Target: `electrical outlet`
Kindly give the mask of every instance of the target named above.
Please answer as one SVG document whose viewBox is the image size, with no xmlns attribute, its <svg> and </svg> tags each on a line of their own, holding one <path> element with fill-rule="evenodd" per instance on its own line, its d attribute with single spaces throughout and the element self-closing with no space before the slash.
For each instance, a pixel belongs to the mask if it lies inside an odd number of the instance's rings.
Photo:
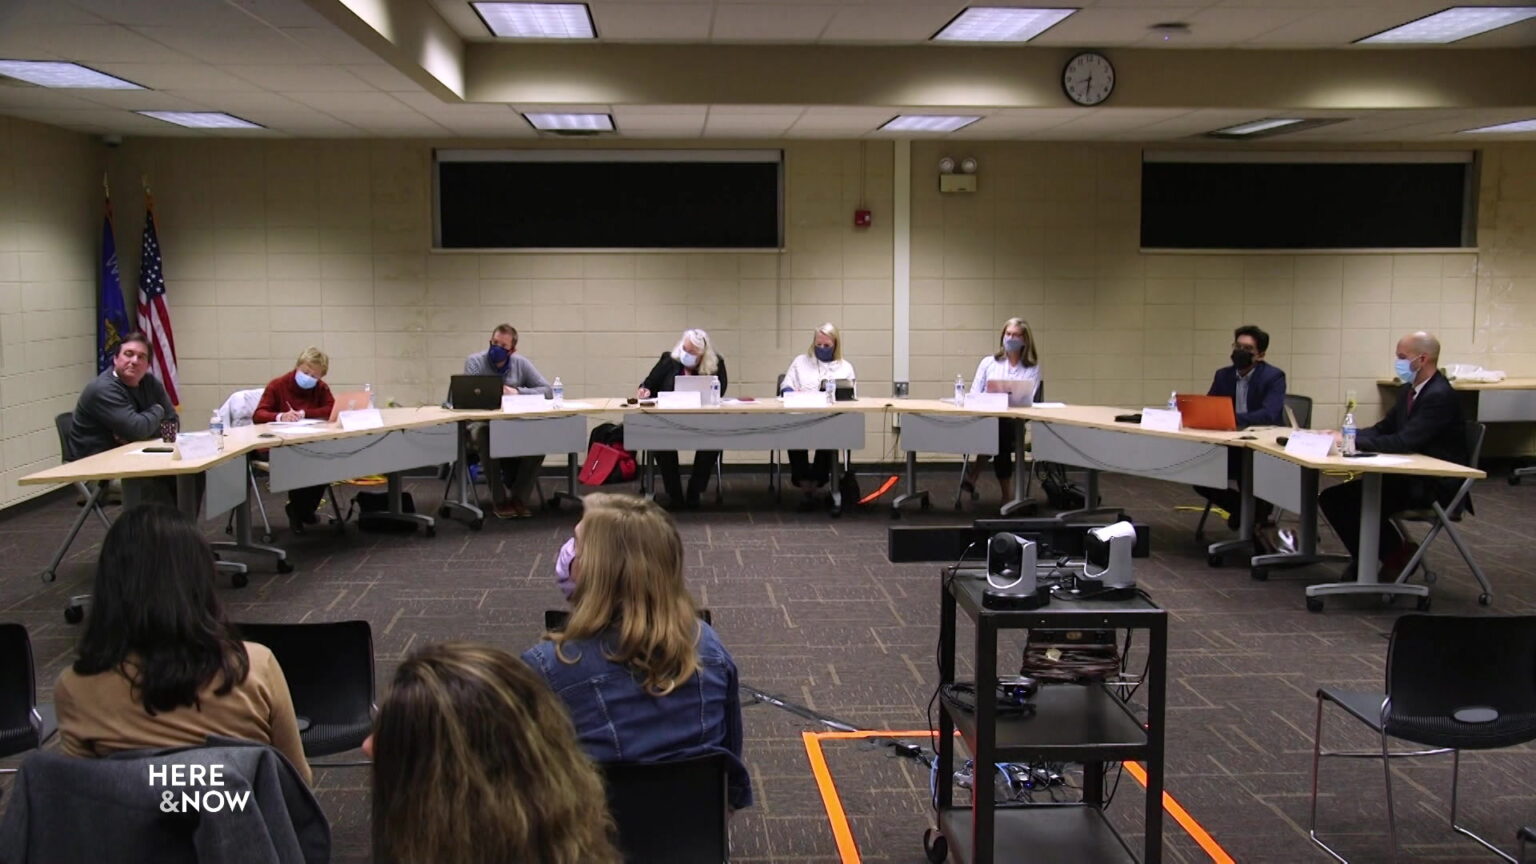
<svg viewBox="0 0 1536 864">
<path fill-rule="evenodd" d="M 896 381 L 893 386 L 893 390 L 895 398 L 906 398 L 909 394 L 909 382 L 905 381 Z"/>
</svg>

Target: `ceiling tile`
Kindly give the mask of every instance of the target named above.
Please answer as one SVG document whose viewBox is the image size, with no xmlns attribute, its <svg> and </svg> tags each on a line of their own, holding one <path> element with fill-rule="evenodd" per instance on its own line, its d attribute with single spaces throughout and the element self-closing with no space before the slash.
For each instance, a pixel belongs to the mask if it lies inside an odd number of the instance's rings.
<svg viewBox="0 0 1536 864">
<path fill-rule="evenodd" d="M 185 26 L 159 26 L 135 28 L 138 33 L 194 58 L 218 65 L 240 64 L 259 65 L 303 65 L 327 62 L 327 58 L 318 54 L 300 42 L 243 18 L 240 26 L 211 29 Z"/>
<path fill-rule="evenodd" d="M 394 111 L 399 112 L 409 111 L 401 102 L 388 93 L 374 92 L 331 93 L 327 92 L 284 92 L 287 96 L 297 102 L 328 113 L 336 111 L 348 111 L 367 112 L 376 114 Z"/>
<path fill-rule="evenodd" d="M 712 29 L 712 38 L 718 41 L 747 41 L 812 42 L 818 39 L 836 11 L 836 7 L 781 4 L 745 3 L 741 4 L 722 4 L 716 8 Z"/>
<path fill-rule="evenodd" d="M 425 93 L 422 86 L 393 67 L 380 63 L 363 65 L 349 65 L 345 67 L 349 72 L 375 89 L 395 93 Z"/>
<path fill-rule="evenodd" d="M 138 63 L 103 63 L 97 69 L 127 79 L 147 88 L 159 90 L 182 89 L 247 91 L 255 89 L 250 82 L 227 73 L 211 65 L 188 59 L 182 62 Z"/>
<path fill-rule="evenodd" d="M 663 41 L 667 42 L 708 41 L 713 13 L 710 4 L 692 3 L 654 3 L 608 2 L 591 4 L 591 12 L 600 39 L 607 41 Z"/>
<path fill-rule="evenodd" d="M 315 92 L 338 93 L 377 92 L 371 85 L 339 66 L 227 65 L 224 69 L 262 89 L 281 92 Z"/>
</svg>

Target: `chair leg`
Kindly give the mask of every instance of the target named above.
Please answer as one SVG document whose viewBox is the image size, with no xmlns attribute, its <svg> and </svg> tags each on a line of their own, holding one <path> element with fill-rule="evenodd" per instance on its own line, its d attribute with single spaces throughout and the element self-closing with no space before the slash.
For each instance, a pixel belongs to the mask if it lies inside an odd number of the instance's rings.
<svg viewBox="0 0 1536 864">
<path fill-rule="evenodd" d="M 1195 537 L 1198 543 L 1205 544 L 1205 538 L 1204 529 L 1207 521 L 1212 511 L 1213 503 L 1208 500 L 1205 505 L 1195 531 Z"/>
<path fill-rule="evenodd" d="M 1523 841 L 1519 859 L 1510 855 L 1483 838 L 1458 824 L 1457 818 L 1459 768 L 1459 750 L 1453 750 L 1453 766 L 1451 792 L 1451 810 L 1450 814 L 1451 826 L 1456 832 L 1470 838 L 1511 864 L 1519 864 L 1524 860 Z"/>
<path fill-rule="evenodd" d="M 101 506 L 101 502 L 106 496 L 99 498 L 92 494 L 90 487 L 82 481 L 75 484 L 78 490 L 85 498 L 87 507 L 95 512 L 105 529 L 110 529 L 111 523 Z M 104 487 L 108 481 L 103 481 Z"/>
<path fill-rule="evenodd" d="M 105 498 L 107 484 L 103 481 L 88 498 L 86 504 L 77 515 L 64 539 L 56 551 L 49 565 L 41 575 L 42 580 L 46 582 L 54 581 L 57 569 L 86 521 L 90 518 L 92 511 L 100 511 L 100 501 Z"/>
<path fill-rule="evenodd" d="M 248 464 L 248 470 L 254 499 L 263 524 L 264 532 L 264 542 L 269 542 L 272 535 L 271 525 L 268 516 L 253 469 Z"/>
<path fill-rule="evenodd" d="M 1481 568 L 1473 558 L 1469 550 L 1460 537 L 1454 526 L 1449 520 L 1444 510 L 1436 502 L 1435 509 L 1445 532 L 1450 538 L 1482 589 L 1482 594 L 1479 599 L 1480 604 L 1487 605 L 1493 594 L 1490 584 Z"/>
<path fill-rule="evenodd" d="M 1348 861 L 1320 839 L 1317 833 L 1317 808 L 1320 766 L 1322 751 L 1321 738 L 1324 704 L 1324 698 L 1320 693 L 1317 698 L 1312 767 L 1312 776 L 1308 833 L 1311 840 L 1333 858 L 1343 864 L 1348 864 Z"/>
<path fill-rule="evenodd" d="M 1384 723 L 1381 735 L 1381 751 L 1385 781 L 1387 811 L 1389 827 L 1389 861 L 1396 864 L 1398 857 L 1397 841 L 1394 804 L 1392 790 L 1392 771 L 1389 744 L 1389 740 Z"/>
<path fill-rule="evenodd" d="M 717 453 L 715 477 L 716 481 L 715 496 L 717 506 L 723 505 L 724 496 L 723 493 L 723 452 Z"/>
</svg>

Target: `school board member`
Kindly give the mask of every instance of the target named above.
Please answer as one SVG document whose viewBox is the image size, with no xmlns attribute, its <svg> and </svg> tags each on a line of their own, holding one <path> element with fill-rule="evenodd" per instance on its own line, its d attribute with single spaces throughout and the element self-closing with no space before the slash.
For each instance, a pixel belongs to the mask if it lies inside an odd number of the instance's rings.
<svg viewBox="0 0 1536 864">
<path fill-rule="evenodd" d="M 113 358 L 113 365 L 94 378 L 82 391 L 75 406 L 66 440 L 65 459 L 81 459 L 132 442 L 159 440 L 164 428 L 179 429 L 179 416 L 163 385 L 150 370 L 152 351 L 148 338 L 142 333 L 134 332 L 123 337 Z M 123 483 L 125 503 L 152 501 L 173 505 L 177 503 L 175 478 L 170 477 L 127 479 Z"/>
<path fill-rule="evenodd" d="M 317 347 L 311 346 L 300 353 L 292 370 L 270 381 L 265 387 L 252 417 L 253 423 L 292 422 L 304 419 L 329 420 L 335 401 L 332 392 L 323 379 L 328 372 L 328 356 Z M 318 523 L 316 511 L 329 486 L 323 484 L 289 490 L 285 509 L 292 532 L 302 534 L 307 526 Z"/>
<path fill-rule="evenodd" d="M 1255 324 L 1236 327 L 1230 355 L 1231 363 L 1216 370 L 1207 395 L 1233 398 L 1236 423 L 1239 429 L 1253 426 L 1277 426 L 1285 423 L 1286 373 L 1265 361 L 1270 335 Z M 1196 491 L 1212 503 L 1228 512 L 1228 526 L 1236 530 L 1240 518 L 1241 490 L 1230 486 L 1231 481 L 1241 482 L 1241 454 L 1234 448 L 1228 454 L 1229 488 L 1195 487 Z M 1263 526 L 1274 510 L 1270 502 L 1255 497 L 1255 524 Z"/>
<path fill-rule="evenodd" d="M 713 349 L 708 333 L 701 329 L 690 329 L 685 331 L 672 351 L 663 353 L 636 391 L 637 398 L 646 399 L 660 392 L 674 390 L 678 376 L 718 376 L 721 396 L 726 393 L 728 383 L 725 359 Z M 670 507 L 685 506 L 690 509 L 697 508 L 720 455 L 719 451 L 696 451 L 685 496 L 681 482 L 676 451 L 650 451 L 660 469 Z"/>
<path fill-rule="evenodd" d="M 1458 396 L 1438 367 L 1441 344 L 1434 335 L 1421 331 L 1402 337 L 1396 345 L 1393 370 L 1403 384 L 1394 405 L 1381 421 L 1357 432 L 1356 448 L 1364 453 L 1419 454 L 1463 465 L 1467 462 L 1465 421 Z M 1447 505 L 1460 485 L 1460 479 L 1386 473 L 1381 477 L 1379 539 L 1380 578 L 1384 581 L 1395 580 L 1417 549 L 1417 544 L 1406 540 L 1389 518 L 1398 512 L 1428 507 L 1434 500 Z M 1357 574 L 1361 566 L 1374 567 L 1377 562 L 1359 562 L 1360 507 L 1363 481 L 1353 480 L 1326 489 L 1319 495 L 1319 507 L 1355 561 L 1350 571 Z M 1336 441 L 1343 437 L 1334 431 Z"/>
<path fill-rule="evenodd" d="M 1040 370 L 1032 331 L 1024 318 L 1012 317 L 1003 324 L 997 351 L 980 360 L 969 392 L 986 393 L 989 381 L 1028 382 L 1038 389 Z M 1002 500 L 1007 501 L 1011 495 L 1014 452 L 1019 420 L 1000 418 L 998 452 L 993 462 Z M 977 454 L 962 482 L 962 489 L 973 497 L 977 494 L 974 484 L 987 455 Z"/>
<path fill-rule="evenodd" d="M 526 518 L 532 514 L 527 506 L 544 459 L 543 454 L 496 459 L 490 457 L 490 428 L 487 422 L 473 422 L 469 426 L 492 497 L 493 513 L 499 518 Z M 464 365 L 464 375 L 496 375 L 502 378 L 504 396 L 518 394 L 552 396 L 552 388 L 527 356 L 517 353 L 518 332 L 511 324 L 503 323 L 494 328 L 487 349 L 468 355 Z"/>
<path fill-rule="evenodd" d="M 843 357 L 840 334 L 837 327 L 830 322 L 822 325 L 813 332 L 813 340 L 806 352 L 795 357 L 785 373 L 780 392 L 816 392 L 832 388 L 838 380 L 855 378 L 854 365 Z M 838 456 L 834 450 L 817 450 L 812 462 L 805 450 L 789 450 L 788 457 L 790 462 L 792 483 L 804 492 L 801 509 L 813 509 L 815 491 L 829 483 L 833 461 Z"/>
</svg>

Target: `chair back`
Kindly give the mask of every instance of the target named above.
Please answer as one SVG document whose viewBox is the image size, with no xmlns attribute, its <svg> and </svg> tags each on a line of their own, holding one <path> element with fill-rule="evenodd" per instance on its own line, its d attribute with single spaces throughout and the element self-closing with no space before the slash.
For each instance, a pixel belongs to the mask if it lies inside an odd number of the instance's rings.
<svg viewBox="0 0 1536 864">
<path fill-rule="evenodd" d="M 300 725 L 306 757 L 326 756 L 358 748 L 371 731 L 375 697 L 374 649 L 368 621 L 351 621 L 308 623 L 242 623 L 234 625 L 242 639 L 269 647 L 284 673 Z"/>
<path fill-rule="evenodd" d="M 647 763 L 618 762 L 601 764 L 611 813 L 617 825 L 620 850 L 626 864 L 720 864 L 729 858 L 727 779 L 728 756 L 718 753 L 694 758 Z"/>
<path fill-rule="evenodd" d="M 1394 625 L 1387 658 L 1386 693 L 1391 702 L 1387 733 L 1422 744 L 1477 749 L 1508 746 L 1536 739 L 1536 616 L 1458 616 L 1411 614 L 1400 617 Z M 1453 717 L 1459 709 L 1483 707 L 1495 709 L 1498 718 L 1488 722 L 1462 722 Z"/>
<path fill-rule="evenodd" d="M 1284 398 L 1284 405 L 1294 419 L 1297 428 L 1304 429 L 1310 429 L 1313 405 L 1313 401 L 1311 397 L 1293 394 L 1287 394 Z"/>
<path fill-rule="evenodd" d="M 29 637 L 24 625 L 15 623 L 0 623 L 0 758 L 37 748 L 43 736 L 41 718 L 37 711 L 34 659 Z"/>
<path fill-rule="evenodd" d="M 66 412 L 56 415 L 55 422 L 60 447 L 61 461 L 65 463 L 73 461 L 73 457 L 69 445 L 69 435 L 72 430 L 73 418 L 72 412 Z"/>
<path fill-rule="evenodd" d="M 783 384 L 786 377 L 784 373 L 780 373 L 777 377 L 774 396 L 777 397 L 783 395 Z"/>
<path fill-rule="evenodd" d="M 218 412 L 226 428 L 253 425 L 253 413 L 259 404 L 265 388 L 255 388 L 236 391 L 219 407 Z"/>
<path fill-rule="evenodd" d="M 553 632 L 563 630 L 571 612 L 567 609 L 552 610 L 544 610 L 544 630 Z M 709 608 L 698 608 L 697 613 L 698 617 L 707 624 L 712 625 L 712 616 Z"/>
<path fill-rule="evenodd" d="M 1468 421 L 1465 427 L 1465 445 L 1468 458 L 1467 467 L 1476 468 L 1480 462 L 1481 450 L 1484 442 L 1486 431 L 1486 425 L 1476 421 Z"/>
</svg>

